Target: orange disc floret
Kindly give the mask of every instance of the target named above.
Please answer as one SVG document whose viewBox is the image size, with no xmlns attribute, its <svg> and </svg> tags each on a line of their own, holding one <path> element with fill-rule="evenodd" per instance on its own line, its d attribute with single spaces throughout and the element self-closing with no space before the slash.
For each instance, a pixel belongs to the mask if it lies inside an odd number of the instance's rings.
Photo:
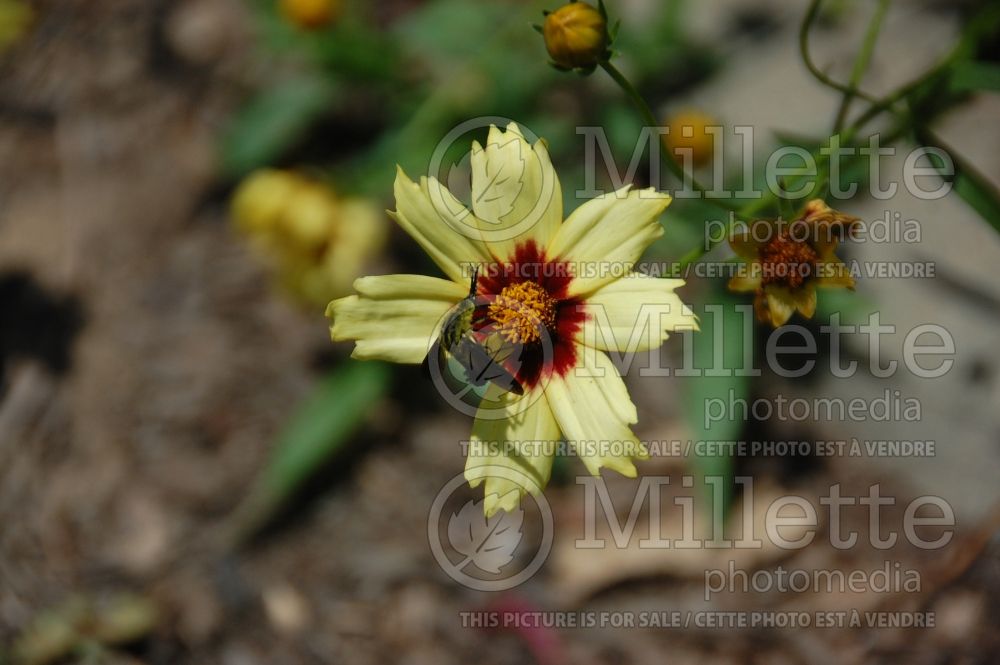
<svg viewBox="0 0 1000 665">
<path fill-rule="evenodd" d="M 540 340 L 543 330 L 550 329 L 555 325 L 557 301 L 539 284 L 528 281 L 505 286 L 489 306 L 488 313 L 496 328 L 508 342 L 524 344 Z"/>
</svg>

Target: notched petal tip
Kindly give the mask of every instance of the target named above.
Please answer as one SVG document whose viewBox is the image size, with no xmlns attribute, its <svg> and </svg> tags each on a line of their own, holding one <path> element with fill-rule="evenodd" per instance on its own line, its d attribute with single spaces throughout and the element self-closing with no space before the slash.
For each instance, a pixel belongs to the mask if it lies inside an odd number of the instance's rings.
<svg viewBox="0 0 1000 665">
<path fill-rule="evenodd" d="M 640 189 L 630 189 L 630 185 L 614 192 L 621 199 L 628 199 L 644 201 L 655 201 L 655 207 L 649 210 L 650 219 L 657 219 L 672 202 L 673 198 L 670 194 L 658 190 L 652 187 Z"/>
<path fill-rule="evenodd" d="M 672 201 L 672 197 L 669 193 L 658 190 L 654 187 L 649 187 L 633 191 L 635 191 L 641 198 L 659 198 L 668 201 Z"/>
<path fill-rule="evenodd" d="M 523 139 L 525 138 L 523 133 L 519 125 L 514 121 L 512 121 L 507 124 L 506 129 L 507 133 L 512 133 Z"/>
<path fill-rule="evenodd" d="M 331 334 L 333 334 L 337 326 L 336 318 L 339 309 L 359 301 L 359 296 L 355 295 L 350 295 L 332 301 L 328 304 L 325 310 L 325 317 L 331 320 Z M 340 341 L 335 336 L 333 341 Z"/>
<path fill-rule="evenodd" d="M 601 463 L 601 467 L 614 471 L 627 478 L 636 478 L 638 474 L 635 464 L 629 458 L 618 458 L 606 460 Z M 593 475 L 599 475 L 598 472 Z"/>
<path fill-rule="evenodd" d="M 487 142 L 487 147 L 496 145 L 497 146 L 503 145 L 505 132 L 494 124 L 490 124 L 486 144 Z"/>
<path fill-rule="evenodd" d="M 519 509 L 522 493 L 517 490 L 511 490 L 501 496 L 495 493 L 486 494 L 484 501 L 484 514 L 488 519 L 493 517 L 498 512 L 502 510 L 509 513 Z"/>
<path fill-rule="evenodd" d="M 482 473 L 470 468 L 466 468 L 464 472 L 464 477 L 470 487 L 474 489 L 478 487 L 482 484 L 485 477 Z"/>
</svg>

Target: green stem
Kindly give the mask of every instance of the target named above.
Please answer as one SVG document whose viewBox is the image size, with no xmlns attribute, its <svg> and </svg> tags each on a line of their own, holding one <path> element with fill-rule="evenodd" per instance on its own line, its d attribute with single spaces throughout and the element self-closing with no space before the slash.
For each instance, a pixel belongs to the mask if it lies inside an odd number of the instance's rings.
<svg viewBox="0 0 1000 665">
<path fill-rule="evenodd" d="M 850 85 L 844 85 L 830 78 L 817 67 L 811 57 L 809 47 L 809 34 L 818 16 L 822 0 L 812 0 L 800 29 L 799 40 L 800 49 L 804 63 L 812 75 L 823 84 L 853 98 L 863 99 L 872 105 L 847 127 L 838 131 L 844 145 L 850 144 L 868 122 L 884 112 L 889 111 L 898 119 L 897 125 L 882 138 L 883 142 L 892 143 L 906 133 L 909 121 L 903 112 L 897 111 L 894 107 L 914 91 L 942 74 L 957 61 L 967 54 L 979 36 L 1000 20 L 1000 8 L 994 8 L 981 12 L 969 25 L 957 44 L 939 63 L 923 74 L 883 98 L 877 98 L 859 89 L 860 78 L 870 59 L 874 45 L 887 9 L 888 0 L 881 0 L 866 37 L 862 52 L 856 62 Z M 761 198 L 747 203 L 739 212 L 740 219 L 748 219 L 774 203 L 775 195 L 767 190 Z M 718 243 L 708 242 L 688 252 L 680 261 L 682 269 L 712 249 Z M 826 172 L 829 166 L 821 157 L 820 173 Z"/>
<path fill-rule="evenodd" d="M 819 14 L 819 10 L 822 0 L 812 0 L 800 28 L 799 35 L 799 49 L 805 65 L 814 78 L 826 86 L 839 91 L 845 94 L 860 97 L 874 103 L 877 99 L 855 88 L 840 83 L 827 76 L 813 61 L 810 53 L 809 40 L 811 30 Z"/>
<path fill-rule="evenodd" d="M 898 89 L 894 93 L 879 101 L 854 123 L 859 128 L 866 122 L 911 94 L 911 93 L 943 74 L 958 61 L 973 54 L 977 44 L 1000 26 L 1000 5 L 987 4 L 983 10 L 967 21 L 962 36 L 952 50 L 936 65 L 924 74 Z"/>
<path fill-rule="evenodd" d="M 833 134 L 839 134 L 846 120 L 850 105 L 854 98 L 858 93 L 858 88 L 871 60 L 881 27 L 891 0 L 879 0 L 878 4 L 870 23 L 860 50 L 855 62 L 849 82 L 848 89 L 843 95 L 835 120 Z"/>
<path fill-rule="evenodd" d="M 659 127 L 662 123 L 658 121 L 643 97 L 622 72 L 615 67 L 609 60 L 601 61 L 601 66 L 630 99 L 638 111 L 644 123 L 651 128 Z M 683 168 L 662 145 L 659 151 L 663 163 L 673 175 L 679 179 L 683 185 L 689 176 L 692 188 L 700 194 L 705 200 L 730 212 L 737 213 L 740 207 L 732 203 L 709 196 L 706 188 L 697 181 L 693 175 L 686 174 Z"/>
<path fill-rule="evenodd" d="M 958 46 L 943 61 L 923 75 L 898 89 L 893 93 L 882 99 L 877 101 L 855 120 L 850 129 L 856 132 L 871 120 L 884 111 L 888 110 L 911 93 L 942 73 L 958 59 L 964 51 L 964 43 Z"/>
<path fill-rule="evenodd" d="M 712 239 L 694 248 L 679 259 L 679 272 L 683 275 L 684 270 L 692 263 L 696 261 L 723 241 L 728 234 L 720 234 L 721 240 Z M 773 202 L 774 195 L 769 189 L 762 198 L 749 203 L 743 207 L 741 214 L 744 219 L 750 219 L 758 212 Z M 882 139 L 887 144 L 893 143 L 906 133 L 908 121 L 903 120 Z M 829 156 L 821 155 L 817 157 L 814 152 L 814 158 L 818 160 L 817 182 L 829 177 Z M 794 186 L 800 183 L 803 176 L 792 180 L 790 184 Z"/>
<path fill-rule="evenodd" d="M 696 261 L 720 243 L 713 239 L 706 241 L 705 246 L 701 245 L 694 248 L 681 257 L 678 263 L 678 276 L 683 277 L 684 273 L 688 266 Z"/>
<path fill-rule="evenodd" d="M 950 177 L 942 173 L 942 177 L 952 183 L 955 192 L 962 198 L 995 230 L 1000 231 L 1000 193 L 987 177 L 969 163 L 957 152 L 949 146 L 926 125 L 914 125 L 914 136 L 920 144 L 938 148 L 949 154 L 953 162 L 954 170 Z M 969 190 L 973 190 L 977 196 L 971 197 L 966 194 Z"/>
</svg>

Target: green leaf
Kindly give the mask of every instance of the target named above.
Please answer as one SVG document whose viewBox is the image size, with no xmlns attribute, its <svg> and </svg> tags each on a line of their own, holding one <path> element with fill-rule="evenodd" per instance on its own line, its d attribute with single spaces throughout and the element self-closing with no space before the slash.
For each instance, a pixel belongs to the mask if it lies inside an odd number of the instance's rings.
<svg viewBox="0 0 1000 665">
<path fill-rule="evenodd" d="M 708 405 L 722 402 L 727 416 L 731 416 L 729 405 L 738 400 L 749 400 L 750 377 L 737 375 L 740 369 L 751 370 L 753 361 L 753 313 L 748 306 L 737 309 L 737 305 L 747 305 L 744 301 L 736 299 L 727 292 L 716 290 L 710 294 L 711 302 L 702 303 L 697 308 L 700 330 L 693 334 L 693 366 L 701 371 L 699 375 L 684 379 L 689 427 L 695 441 L 736 441 L 742 434 L 744 420 L 727 417 L 718 418 L 716 413 L 707 414 Z M 728 455 L 695 457 L 696 471 L 702 476 L 721 476 L 723 480 L 724 511 L 731 504 L 733 484 L 733 459 Z M 713 505 L 714 510 L 721 508 Z"/>
<path fill-rule="evenodd" d="M 646 256 L 653 260 L 676 262 L 693 250 L 703 248 L 710 234 L 714 240 L 723 235 L 722 229 L 728 220 L 727 215 L 705 199 L 684 198 L 674 200 L 660 221 L 666 227 L 666 233 L 651 246 Z"/>
<path fill-rule="evenodd" d="M 349 22 L 345 19 L 339 22 L 332 32 L 315 35 L 308 43 L 309 47 L 331 76 L 349 79 L 368 88 L 376 88 L 380 82 L 395 82 L 406 72 L 400 61 L 400 54 L 395 42 L 388 35 L 361 21 L 355 20 Z"/>
<path fill-rule="evenodd" d="M 523 20 L 529 17 L 525 13 L 511 11 L 510 6 L 500 3 L 472 3 L 462 0 L 439 0 L 424 4 L 402 17 L 394 24 L 392 31 L 403 49 L 433 63 L 434 67 L 442 67 L 447 71 L 454 71 L 455 64 L 474 57 L 484 49 L 484 43 L 494 38 L 498 29 L 516 25 L 519 31 L 523 28 Z"/>
<path fill-rule="evenodd" d="M 329 81 L 316 78 L 299 78 L 263 91 L 254 99 L 235 117 L 224 136 L 222 146 L 222 162 L 225 172 L 234 176 L 241 176 L 254 169 L 267 165 L 275 160 L 296 141 L 300 139 L 308 128 L 335 100 L 336 90 Z"/>
<path fill-rule="evenodd" d="M 949 81 L 949 87 L 952 92 L 959 93 L 970 92 L 980 90 L 1000 91 L 1000 66 L 992 63 L 973 61 L 963 61 L 956 64 L 952 69 Z"/>
<path fill-rule="evenodd" d="M 822 289 L 818 295 L 817 306 L 814 321 L 826 325 L 834 314 L 839 314 L 838 325 L 843 326 L 859 326 L 868 323 L 870 316 L 878 310 L 876 304 L 862 293 L 843 289 Z"/>
<path fill-rule="evenodd" d="M 330 374 L 318 384 L 313 394 L 296 410 L 278 439 L 271 459 L 254 488 L 233 516 L 233 540 L 238 543 L 266 524 L 315 471 L 337 454 L 368 415 L 370 409 L 388 389 L 390 373 L 385 365 L 373 362 L 354 362 Z"/>
<path fill-rule="evenodd" d="M 1000 199 L 996 190 L 992 185 L 976 173 L 969 171 L 960 171 L 954 181 L 954 191 L 964 200 L 997 231 L 1000 232 Z"/>
<path fill-rule="evenodd" d="M 980 173 L 973 165 L 961 157 L 959 153 L 945 144 L 930 130 L 924 127 L 917 127 L 916 136 L 923 144 L 943 150 L 950 156 L 954 169 L 951 175 L 946 172 L 942 160 L 932 153 L 928 154 L 929 160 L 933 166 L 942 172 L 942 177 L 952 182 L 954 192 L 968 204 L 989 224 L 1000 233 L 1000 194 L 987 178 Z"/>
</svg>

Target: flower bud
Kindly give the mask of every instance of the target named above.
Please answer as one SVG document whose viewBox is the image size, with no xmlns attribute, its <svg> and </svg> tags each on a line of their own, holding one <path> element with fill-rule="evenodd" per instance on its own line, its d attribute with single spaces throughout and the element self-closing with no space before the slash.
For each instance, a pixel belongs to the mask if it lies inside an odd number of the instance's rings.
<svg viewBox="0 0 1000 665">
<path fill-rule="evenodd" d="M 237 227 L 251 235 L 267 234 L 272 232 L 298 184 L 295 175 L 288 172 L 270 169 L 262 169 L 248 176 L 238 187 L 232 200 L 232 215 Z"/>
<path fill-rule="evenodd" d="M 584 2 L 572 2 L 548 14 L 545 19 L 542 32 L 547 50 L 555 66 L 566 69 L 591 69 L 608 57 L 609 38 L 606 18 L 601 11 Z"/>
<path fill-rule="evenodd" d="M 368 199 L 339 197 L 327 184 L 295 172 L 272 169 L 262 169 L 248 176 L 235 192 L 232 204 L 232 217 L 237 228 L 244 233 L 260 257 L 270 264 L 278 281 L 285 290 L 302 302 L 321 305 L 348 292 L 353 281 L 380 252 L 387 236 L 386 219 L 376 204 Z"/>
<path fill-rule="evenodd" d="M 688 159 L 688 151 L 693 166 L 701 166 L 711 161 L 714 153 L 714 135 L 708 132 L 706 128 L 719 125 L 718 121 L 710 116 L 699 111 L 678 112 L 667 119 L 666 124 L 669 130 L 665 137 L 665 143 L 672 156 L 682 159 Z"/>
<path fill-rule="evenodd" d="M 280 0 L 279 5 L 280 13 L 287 21 L 300 28 L 307 30 L 314 30 L 323 28 L 331 24 L 338 16 L 341 9 L 340 0 Z"/>
<path fill-rule="evenodd" d="M 277 231 L 282 241 L 299 251 L 308 252 L 321 250 L 330 240 L 336 229 L 339 219 L 339 203 L 332 192 L 325 185 L 303 178 L 294 194 L 288 201 L 282 213 Z"/>
</svg>

